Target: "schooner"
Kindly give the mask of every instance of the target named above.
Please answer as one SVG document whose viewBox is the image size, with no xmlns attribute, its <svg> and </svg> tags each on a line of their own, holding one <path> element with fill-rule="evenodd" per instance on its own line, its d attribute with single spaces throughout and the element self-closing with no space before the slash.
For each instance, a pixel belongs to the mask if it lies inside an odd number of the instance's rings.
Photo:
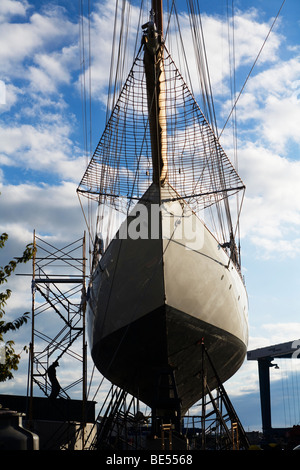
<svg viewBox="0 0 300 470">
<path fill-rule="evenodd" d="M 161 0 L 152 0 L 150 15 L 140 29 L 142 33 L 140 45 L 128 75 L 112 108 L 103 133 L 78 187 L 78 193 L 96 202 L 101 212 L 97 222 L 103 223 L 94 239 L 94 255 L 88 295 L 88 324 L 92 358 L 100 372 L 109 380 L 139 399 L 151 408 L 154 416 L 165 417 L 174 421 L 185 413 L 202 396 L 201 377 L 203 373 L 200 346 L 203 342 L 222 382 L 231 377 L 241 366 L 246 353 L 248 337 L 248 301 L 241 270 L 239 247 L 236 242 L 236 230 L 231 218 L 230 199 L 245 189 L 243 182 L 220 144 L 213 125 L 204 114 L 172 58 L 166 44 L 163 25 L 163 9 Z M 205 212 L 217 216 L 222 212 L 227 228 L 224 238 L 219 238 L 216 229 L 204 221 Z M 108 241 L 104 232 L 109 229 L 104 215 L 111 217 L 116 211 L 123 214 L 123 221 Z M 218 385 L 214 370 L 207 366 L 206 379 L 211 391 Z"/>
</svg>

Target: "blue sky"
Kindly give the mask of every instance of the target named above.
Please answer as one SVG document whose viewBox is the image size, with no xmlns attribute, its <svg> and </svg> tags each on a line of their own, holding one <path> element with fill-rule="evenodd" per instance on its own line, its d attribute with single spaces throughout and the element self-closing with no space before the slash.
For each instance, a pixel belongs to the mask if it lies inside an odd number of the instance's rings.
<svg viewBox="0 0 300 470">
<path fill-rule="evenodd" d="M 10 235 L 4 258 L 16 257 L 32 239 L 33 228 L 54 245 L 63 246 L 81 236 L 86 227 L 75 190 L 87 163 L 83 142 L 80 51 L 79 44 L 79 2 L 68 0 L 44 1 L 2 0 L 0 4 L 0 222 L 0 230 Z M 249 349 L 300 338 L 300 297 L 299 293 L 300 223 L 300 39 L 300 4 L 298 0 L 286 0 L 275 26 L 246 85 L 237 107 L 239 172 L 247 187 L 241 222 L 243 268 L 249 297 Z M 234 0 L 235 18 L 236 90 L 240 91 L 283 0 Z M 92 115 L 92 148 L 97 144 L 103 130 L 105 115 L 105 92 L 108 80 L 109 48 L 113 17 L 112 1 L 95 1 L 91 1 Z M 225 62 L 227 51 L 222 38 L 226 37 L 226 1 L 200 1 L 219 129 L 223 127 L 230 109 L 230 96 L 228 84 L 229 69 Z M 226 386 L 246 429 L 257 429 L 261 426 L 256 363 L 246 362 Z M 12 319 L 16 314 L 30 309 L 31 301 L 30 284 L 27 278 L 16 277 L 10 281 L 14 293 L 7 310 Z M 282 383 L 292 373 L 285 364 L 279 370 L 272 370 L 272 395 L 274 399 L 274 425 L 286 425 L 282 404 Z M 14 381 L 0 386 L 0 393 L 26 393 L 27 356 Z M 228 155 L 232 154 L 230 124 L 222 135 L 222 143 Z M 30 326 L 14 339 L 20 346 L 30 341 Z M 183 11 L 185 2 L 181 1 L 178 8 Z M 88 2 L 83 2 L 85 15 Z M 182 15 L 183 29 L 186 23 Z"/>
</svg>

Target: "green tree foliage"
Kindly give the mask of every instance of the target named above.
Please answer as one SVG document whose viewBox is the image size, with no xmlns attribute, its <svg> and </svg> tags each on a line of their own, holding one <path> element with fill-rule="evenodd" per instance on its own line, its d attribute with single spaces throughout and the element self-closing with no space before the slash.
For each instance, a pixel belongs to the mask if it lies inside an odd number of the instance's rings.
<svg viewBox="0 0 300 470">
<path fill-rule="evenodd" d="M 1 351 L 4 351 L 0 363 L 0 383 L 13 378 L 12 370 L 17 370 L 20 359 L 20 355 L 15 353 L 14 346 L 14 341 L 4 341 L 4 334 L 10 331 L 18 330 L 22 325 L 28 321 L 29 312 L 26 312 L 21 316 L 12 322 L 8 322 L 4 321 L 5 309 L 6 304 L 12 293 L 10 289 L 6 288 L 3 292 L 0 292 L 0 345 Z M 0 268 L 0 285 L 4 284 L 15 270 L 19 263 L 25 263 L 30 260 L 33 256 L 34 251 L 33 244 L 28 244 L 22 256 L 9 262 L 6 266 Z M 8 238 L 8 234 L 4 233 L 0 237 L 0 249 L 3 249 Z"/>
</svg>

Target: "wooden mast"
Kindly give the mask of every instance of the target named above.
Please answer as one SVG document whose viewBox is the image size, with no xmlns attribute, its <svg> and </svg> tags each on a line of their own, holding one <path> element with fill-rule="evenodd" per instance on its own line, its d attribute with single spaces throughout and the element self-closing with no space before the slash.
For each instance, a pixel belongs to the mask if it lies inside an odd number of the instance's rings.
<svg viewBox="0 0 300 470">
<path fill-rule="evenodd" d="M 163 56 L 163 27 L 162 0 L 152 0 L 152 8 L 150 14 L 150 21 L 143 27 L 146 29 L 144 37 L 144 63 L 147 87 L 149 123 L 150 129 L 152 154 L 153 176 L 153 182 L 160 186 L 164 184 L 167 176 L 167 136 L 166 119 L 165 96 L 165 80 Z"/>
<path fill-rule="evenodd" d="M 161 0 L 152 0 L 152 9 L 154 10 L 155 14 L 156 23 L 157 27 L 158 33 L 162 38 L 163 36 L 163 1 Z"/>
</svg>

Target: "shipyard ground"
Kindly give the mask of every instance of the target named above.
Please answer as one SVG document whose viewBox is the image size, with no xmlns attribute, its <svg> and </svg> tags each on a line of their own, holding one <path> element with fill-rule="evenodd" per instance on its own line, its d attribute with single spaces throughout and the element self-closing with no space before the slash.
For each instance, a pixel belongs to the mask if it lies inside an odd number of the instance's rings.
<svg viewBox="0 0 300 470">
<path fill-rule="evenodd" d="M 149 459 L 150 465 L 159 464 L 190 464 L 187 460 L 189 455 L 194 456 L 190 459 L 195 462 L 198 454 L 202 455 L 201 450 L 207 450 L 214 451 L 213 435 L 206 443 L 207 448 L 203 449 L 201 441 L 201 429 L 195 429 L 186 434 L 188 438 L 189 445 L 185 447 L 185 442 L 173 435 L 170 442 L 170 436 L 166 431 L 164 443 L 159 438 L 154 440 L 149 438 L 149 430 L 145 427 L 143 431 L 147 448 L 145 451 L 137 450 L 130 450 L 134 440 L 134 433 L 129 428 L 126 442 L 111 441 L 110 445 L 105 448 L 100 445 L 98 449 L 93 447 L 96 452 L 107 465 L 117 465 L 125 463 L 124 456 L 132 457 L 130 465 L 135 467 L 135 463 L 146 465 L 145 459 Z M 76 437 L 81 424 L 82 404 L 81 400 L 70 400 L 58 399 L 54 401 L 47 398 L 36 398 L 34 399 L 33 430 L 39 437 L 40 444 L 39 449 L 52 451 L 65 450 L 71 451 L 82 450 L 81 439 Z M 268 442 L 261 432 L 248 432 L 249 450 L 254 452 L 285 451 L 284 454 L 296 448 L 300 443 L 300 426 L 295 426 L 291 428 L 273 430 L 273 437 Z M 24 424 L 27 424 L 28 398 L 23 396 L 0 395 L 0 402 L 3 408 L 8 408 L 24 414 Z M 88 402 L 87 413 L 87 433 L 92 432 L 95 420 L 95 402 Z M 91 436 L 84 449 L 90 451 L 89 444 L 95 436 Z M 136 459 L 140 456 L 140 460 L 133 460 L 134 455 Z M 216 451 L 223 455 L 224 451 Z"/>
</svg>

